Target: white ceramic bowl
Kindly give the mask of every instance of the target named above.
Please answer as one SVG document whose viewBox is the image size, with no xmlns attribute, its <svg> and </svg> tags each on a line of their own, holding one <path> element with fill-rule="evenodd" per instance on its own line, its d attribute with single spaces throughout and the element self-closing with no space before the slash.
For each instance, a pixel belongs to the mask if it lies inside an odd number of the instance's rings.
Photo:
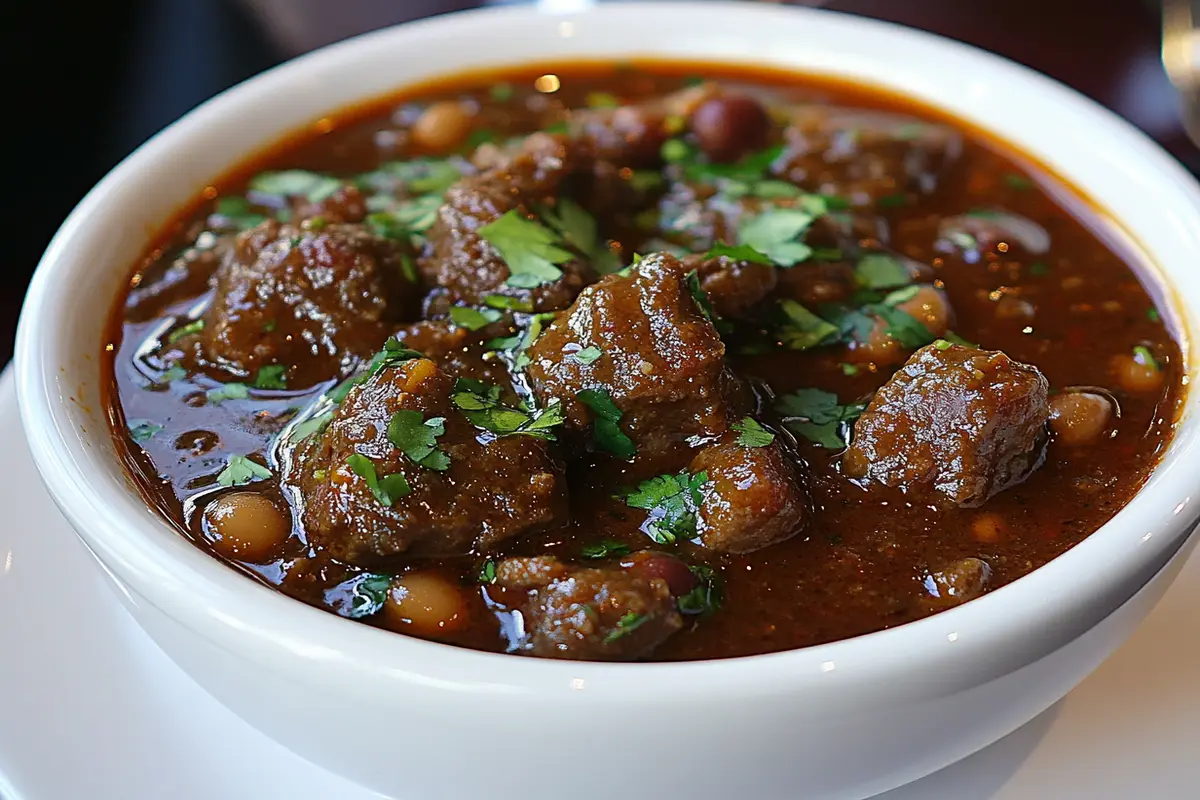
<svg viewBox="0 0 1200 800">
<path fill-rule="evenodd" d="M 1131 504 L 1085 542 L 1027 577 L 955 610 L 885 632 L 793 652 L 712 662 L 622 665 L 544 661 L 451 648 L 354 624 L 289 599 L 228 569 L 175 534 L 131 488 L 109 436 L 98 382 L 107 315 L 148 235 L 230 164 L 325 113 L 426 77 L 476 66 L 581 57 L 659 56 L 770 64 L 850 77 L 911 94 L 1001 135 L 1086 190 L 1155 265 L 1155 287 L 1174 302 L 1173 322 L 1200 331 L 1200 193 L 1192 179 L 1143 135 L 1079 95 L 1018 66 L 954 43 L 893 26 L 823 12 L 708 2 L 613 5 L 562 17 L 516 8 L 451 16 L 368 35 L 291 62 L 213 99 L 144 145 L 101 182 L 66 220 L 37 270 L 20 323 L 17 362 L 20 406 L 33 455 L 55 501 L 115 582 L 136 619 L 193 678 L 253 725 L 313 761 L 393 796 L 408 798 L 531 797 L 561 790 L 576 798 L 860 798 L 915 779 L 998 739 L 1061 698 L 1125 638 L 1161 595 L 1191 542 L 1198 490 L 1196 392 L 1161 465 Z"/>
</svg>

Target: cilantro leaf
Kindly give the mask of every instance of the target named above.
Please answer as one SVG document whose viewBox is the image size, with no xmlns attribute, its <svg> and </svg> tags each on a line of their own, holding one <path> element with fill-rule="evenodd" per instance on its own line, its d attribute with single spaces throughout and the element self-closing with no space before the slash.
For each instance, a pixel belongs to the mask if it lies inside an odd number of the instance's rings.
<svg viewBox="0 0 1200 800">
<path fill-rule="evenodd" d="M 1133 348 L 1133 360 L 1140 365 L 1149 367 L 1156 371 L 1160 371 L 1160 366 L 1152 351 L 1147 347 L 1143 345 L 1138 345 Z"/>
<path fill-rule="evenodd" d="M 732 424 L 732 429 L 738 433 L 737 443 L 748 448 L 756 448 L 768 446 L 774 441 L 776 435 L 764 427 L 756 420 L 748 416 Z"/>
<path fill-rule="evenodd" d="M 202 319 L 195 319 L 175 329 L 169 333 L 166 340 L 167 344 L 172 345 L 184 338 L 191 335 L 196 334 L 203 330 L 206 322 Z"/>
<path fill-rule="evenodd" d="M 631 548 L 627 545 L 618 541 L 607 539 L 599 542 L 587 545 L 581 548 L 581 555 L 586 558 L 593 559 L 598 559 L 615 556 L 623 556 L 631 553 Z"/>
<path fill-rule="evenodd" d="M 300 423 L 293 428 L 288 438 L 288 442 L 297 443 L 306 439 L 313 435 L 322 431 L 329 423 L 332 419 L 334 411 L 330 410 L 314 416 Z"/>
<path fill-rule="evenodd" d="M 979 345 L 968 340 L 951 331 L 947 331 L 943 336 L 943 339 L 949 343 L 958 345 L 975 349 L 979 349 Z"/>
<path fill-rule="evenodd" d="M 224 383 L 220 387 L 207 390 L 206 394 L 208 401 L 215 404 L 219 404 L 226 400 L 240 400 L 249 398 L 248 388 L 245 384 L 238 382 Z"/>
<path fill-rule="evenodd" d="M 411 492 L 411 488 L 403 475 L 399 473 L 390 474 L 379 478 L 374 463 L 370 458 L 356 452 L 346 459 L 346 463 L 354 473 L 364 480 L 377 501 L 382 505 L 391 507 L 396 499 L 406 496 Z"/>
<path fill-rule="evenodd" d="M 402 409 L 393 414 L 388 425 L 387 434 L 389 441 L 407 457 L 418 465 L 437 471 L 446 471 L 450 465 L 450 458 L 438 445 L 437 439 L 445 433 L 445 417 L 435 417 L 425 420 L 421 412 L 416 410 Z"/>
<path fill-rule="evenodd" d="M 452 306 L 448 315 L 455 326 L 472 331 L 477 331 L 500 320 L 503 315 L 499 310 L 492 308 L 477 309 L 464 306 Z"/>
<path fill-rule="evenodd" d="M 707 294 L 702 287 L 697 270 L 690 270 L 685 277 L 686 285 L 690 293 L 705 317 L 716 324 L 718 318 Z"/>
<path fill-rule="evenodd" d="M 364 382 L 383 369 L 410 360 L 424 357 L 422 353 L 406 348 L 396 338 L 389 338 L 385 343 L 383 348 L 378 352 L 361 372 L 348 378 L 324 395 L 334 404 L 341 404 L 352 388 Z"/>
<path fill-rule="evenodd" d="M 177 364 L 173 364 L 161 373 L 154 381 L 152 385 L 161 386 L 187 377 L 187 371 L 181 366 Z"/>
<path fill-rule="evenodd" d="M 723 601 L 723 586 L 719 577 L 711 567 L 701 564 L 688 566 L 698 583 L 688 592 L 677 599 L 678 608 L 681 613 L 691 615 L 703 615 L 711 613 L 719 609 Z"/>
<path fill-rule="evenodd" d="M 835 394 L 814 388 L 803 388 L 793 393 L 779 396 L 775 404 L 776 410 L 784 416 L 784 425 L 790 430 L 827 449 L 836 450 L 844 449 L 847 443 L 842 433 L 845 426 L 860 416 L 865 408 L 864 404 L 840 404 Z"/>
<path fill-rule="evenodd" d="M 725 257 L 734 261 L 741 261 L 773 266 L 774 262 L 765 254 L 759 251 L 750 245 L 746 244 L 731 246 L 718 241 L 706 254 L 706 258 L 712 258 Z"/>
<path fill-rule="evenodd" d="M 489 294 L 483 298 L 485 305 L 497 309 L 525 312 L 532 312 L 533 309 L 532 304 L 528 299 L 520 298 L 497 294 Z"/>
<path fill-rule="evenodd" d="M 553 429 L 565 421 L 561 404 L 556 399 L 544 407 L 527 411 L 511 408 L 500 403 L 500 388 L 475 379 L 457 378 L 452 402 L 472 424 L 499 437 L 514 435 L 527 435 L 551 441 L 555 440 Z"/>
<path fill-rule="evenodd" d="M 227 466 L 217 475 L 217 484 L 227 487 L 248 484 L 256 479 L 260 480 L 269 479 L 272 475 L 270 470 L 245 456 L 238 454 L 231 454 L 227 460 Z"/>
<path fill-rule="evenodd" d="M 554 207 L 544 207 L 540 209 L 540 216 L 553 228 L 560 233 L 567 244 L 575 248 L 592 262 L 598 273 L 607 274 L 615 271 L 620 266 L 617 255 L 609 248 L 605 239 L 599 236 L 597 223 L 594 217 L 572 200 L 565 198 L 558 200 Z"/>
<path fill-rule="evenodd" d="M 369 572 L 360 574 L 326 592 L 325 597 L 327 605 L 339 615 L 351 619 L 360 619 L 371 616 L 379 612 L 385 603 L 391 587 L 392 579 L 390 575 Z"/>
<path fill-rule="evenodd" d="M 541 334 L 546 323 L 552 321 L 556 315 L 550 312 L 533 315 L 527 319 L 527 323 L 523 332 L 518 335 L 489 340 L 485 345 L 492 349 L 504 351 L 507 357 L 511 371 L 520 372 L 531 363 L 526 351 Z"/>
<path fill-rule="evenodd" d="M 285 365 L 268 365 L 260 368 L 251 386 L 257 389 L 282 390 L 287 388 L 286 373 L 289 368 Z"/>
<path fill-rule="evenodd" d="M 246 198 L 238 196 L 225 196 L 217 199 L 213 213 L 209 218 L 209 225 L 214 228 L 231 228 L 242 230 L 257 226 L 268 219 L 266 215 L 253 211 L 252 205 Z"/>
<path fill-rule="evenodd" d="M 263 195 L 284 199 L 295 196 L 304 196 L 309 202 L 317 203 L 329 197 L 342 186 L 341 180 L 306 170 L 292 169 L 280 171 L 269 171 L 258 174 L 250 180 L 248 187 L 251 191 Z"/>
<path fill-rule="evenodd" d="M 696 537 L 697 513 L 703 499 L 702 488 L 708 479 L 706 471 L 691 475 L 685 470 L 674 475 L 668 474 L 656 476 L 640 483 L 636 489 L 625 496 L 625 501 L 628 506 L 648 511 L 648 516 L 640 528 L 655 542 L 661 544 L 672 544 L 680 540 L 690 540 Z"/>
<path fill-rule="evenodd" d="M 739 242 L 767 255 L 776 264 L 783 267 L 791 267 L 807 258 L 812 252 L 810 247 L 799 240 L 814 220 L 814 215 L 795 208 L 770 208 L 758 214 L 744 218 L 739 226 Z"/>
<path fill-rule="evenodd" d="M 632 458 L 636 453 L 635 445 L 619 426 L 622 413 L 613 401 L 608 390 L 604 388 L 582 390 L 576 394 L 577 399 L 590 409 L 595 415 L 593 422 L 593 443 L 598 448 L 626 460 Z"/>
<path fill-rule="evenodd" d="M 602 354 L 602 350 L 598 347 L 594 345 L 590 345 L 570 354 L 571 358 L 583 364 L 591 364 L 600 358 Z"/>
<path fill-rule="evenodd" d="M 785 297 L 778 305 L 785 319 L 775 332 L 782 346 L 792 350 L 805 350 L 829 341 L 838 334 L 839 330 L 836 326 L 816 315 L 799 303 Z"/>
<path fill-rule="evenodd" d="M 148 421 L 141 421 L 129 426 L 130 435 L 134 442 L 139 443 L 144 443 L 159 433 L 164 430 L 164 426 Z"/>
<path fill-rule="evenodd" d="M 418 195 L 430 194 L 439 196 L 462 177 L 462 173 L 453 161 L 438 159 L 419 158 L 405 161 L 394 161 L 385 163 L 373 171 L 357 176 L 356 183 L 362 188 L 371 193 L 394 195 L 401 192 Z"/>
<path fill-rule="evenodd" d="M 481 567 L 477 576 L 477 581 L 482 584 L 490 584 L 495 583 L 497 576 L 497 564 L 495 560 L 487 559 Z"/>
<path fill-rule="evenodd" d="M 510 275 L 506 284 L 519 288 L 531 288 L 560 279 L 563 274 L 557 265 L 569 261 L 573 254 L 557 245 L 563 242 L 556 233 L 535 220 L 528 219 L 516 210 L 510 210 L 497 219 L 479 228 L 477 233 L 492 245 L 508 265 Z"/>
<path fill-rule="evenodd" d="M 864 288 L 872 290 L 882 290 L 905 286 L 912 284 L 912 275 L 900 260 L 886 253 L 867 253 L 860 258 L 855 268 L 855 275 L 859 285 Z"/>
<path fill-rule="evenodd" d="M 607 645 L 615 642 L 631 633 L 650 619 L 649 615 L 642 615 L 630 610 L 619 619 L 615 628 L 607 634 L 603 641 Z"/>
<path fill-rule="evenodd" d="M 886 333 L 896 340 L 904 347 L 910 349 L 916 349 L 931 343 L 935 338 L 925 325 L 908 313 L 885 303 L 872 308 L 887 324 Z"/>
</svg>

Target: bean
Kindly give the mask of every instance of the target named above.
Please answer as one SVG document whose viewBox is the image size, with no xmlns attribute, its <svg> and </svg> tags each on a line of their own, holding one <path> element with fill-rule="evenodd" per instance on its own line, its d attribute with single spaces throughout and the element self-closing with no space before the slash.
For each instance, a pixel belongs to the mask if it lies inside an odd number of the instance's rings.
<svg viewBox="0 0 1200 800">
<path fill-rule="evenodd" d="M 974 540 L 984 543 L 994 543 L 1004 538 L 1006 526 L 1004 521 L 998 514 L 991 512 L 985 512 L 978 515 L 971 523 L 971 532 Z"/>
<path fill-rule="evenodd" d="M 412 140 L 419 147 L 436 152 L 449 151 L 463 141 L 470 131 L 471 125 L 470 117 L 458 102 L 450 101 L 442 101 L 430 105 L 413 124 L 411 131 Z"/>
<path fill-rule="evenodd" d="M 468 608 L 466 599 L 460 587 L 436 573 L 416 572 L 403 575 L 394 580 L 383 607 L 383 618 L 387 626 L 395 630 L 421 636 L 434 636 L 460 630 L 468 623 Z"/>
<path fill-rule="evenodd" d="M 1092 444 L 1099 440 L 1108 427 L 1113 415 L 1113 404 L 1105 395 L 1080 391 L 1071 391 L 1054 396 L 1050 402 L 1049 422 L 1058 442 L 1070 446 L 1076 446 Z"/>
<path fill-rule="evenodd" d="M 268 496 L 253 492 L 236 492 L 221 496 L 207 506 L 202 519 L 205 534 L 215 550 L 228 558 L 255 563 L 264 563 L 277 553 L 291 532 L 291 516 Z"/>
<path fill-rule="evenodd" d="M 717 162 L 731 162 L 743 155 L 761 149 L 766 143 L 770 125 L 770 118 L 763 105 L 753 98 L 745 95 L 728 95 L 707 100 L 694 111 L 691 120 L 691 126 L 700 146 L 710 159 Z"/>
<path fill-rule="evenodd" d="M 1161 387 L 1163 380 L 1163 375 L 1157 364 L 1133 354 L 1129 355 L 1123 354 L 1114 357 L 1112 363 L 1113 371 L 1121 387 L 1127 391 L 1137 393 L 1146 393 L 1156 391 Z"/>
</svg>

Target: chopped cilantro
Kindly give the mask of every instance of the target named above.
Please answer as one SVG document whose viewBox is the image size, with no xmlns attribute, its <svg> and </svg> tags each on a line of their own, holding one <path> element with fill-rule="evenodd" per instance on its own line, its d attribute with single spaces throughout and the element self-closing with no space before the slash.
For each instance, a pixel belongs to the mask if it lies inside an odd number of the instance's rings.
<svg viewBox="0 0 1200 800">
<path fill-rule="evenodd" d="M 749 448 L 758 448 L 770 445 L 775 440 L 775 434 L 764 427 L 756 420 L 748 416 L 732 424 L 732 429 L 738 433 L 737 441 L 739 445 Z"/>
<path fill-rule="evenodd" d="M 483 299 L 485 305 L 498 309 L 510 310 L 524 312 L 532 312 L 533 308 L 531 302 L 526 299 L 497 294 L 488 294 Z"/>
<path fill-rule="evenodd" d="M 267 333 L 271 333 L 275 331 L 277 327 L 277 323 L 275 319 L 271 319 L 263 324 L 262 328 L 263 332 Z"/>
<path fill-rule="evenodd" d="M 871 307 L 873 312 L 883 319 L 887 325 L 886 333 L 898 341 L 904 348 L 915 349 L 927 345 L 935 338 L 925 325 L 910 314 L 885 302 Z"/>
<path fill-rule="evenodd" d="M 564 422 L 562 407 L 558 401 L 553 401 L 541 409 L 524 410 L 511 408 L 500 403 L 500 388 L 475 379 L 459 378 L 456 382 L 452 402 L 472 424 L 499 437 L 514 435 L 527 435 L 551 441 L 555 440 L 553 429 Z"/>
<path fill-rule="evenodd" d="M 198 333 L 203 330 L 206 322 L 202 319 L 195 319 L 172 331 L 167 337 L 167 344 L 174 344 L 186 337 Z"/>
<path fill-rule="evenodd" d="M 898 193 L 880 197 L 877 201 L 877 205 L 881 208 L 891 208 L 902 207 L 907 205 L 909 199 L 907 194 L 903 193 Z"/>
<path fill-rule="evenodd" d="M 616 255 L 608 246 L 606 241 L 598 235 L 598 226 L 595 218 L 575 202 L 563 197 L 552 207 L 547 206 L 540 209 L 540 216 L 554 229 L 560 234 L 565 242 L 590 259 L 600 274 L 607 274 L 616 270 L 619 266 Z"/>
<path fill-rule="evenodd" d="M 859 417 L 865 408 L 864 404 L 840 405 L 835 394 L 814 388 L 804 388 L 793 393 L 779 396 L 775 404 L 776 410 L 784 416 L 784 425 L 794 432 L 823 447 L 833 450 L 841 450 L 847 446 L 841 428 Z"/>
<path fill-rule="evenodd" d="M 690 293 L 705 317 L 711 321 L 716 322 L 717 318 L 708 296 L 702 287 L 696 270 L 691 270 L 685 277 L 686 285 Z"/>
<path fill-rule="evenodd" d="M 482 584 L 491 584 L 495 583 L 497 576 L 497 562 L 491 559 L 487 559 L 482 565 L 477 575 L 477 581 Z"/>
<path fill-rule="evenodd" d="M 134 442 L 139 443 L 144 443 L 159 433 L 164 430 L 164 426 L 148 421 L 142 421 L 131 425 L 129 429 L 130 435 Z"/>
<path fill-rule="evenodd" d="M 696 153 L 689 148 L 686 158 L 685 171 L 688 178 L 692 180 L 713 183 L 731 181 L 749 184 L 756 183 L 765 179 L 772 165 L 783 152 L 783 145 L 775 145 L 758 152 L 749 154 L 734 164 L 724 164 L 702 163 L 696 160 Z"/>
<path fill-rule="evenodd" d="M 1005 184 L 1010 188 L 1021 191 L 1025 191 L 1034 187 L 1034 182 L 1026 176 L 1016 173 L 1009 172 L 1003 176 Z"/>
<path fill-rule="evenodd" d="M 631 548 L 626 544 L 613 540 L 603 540 L 593 544 L 585 545 L 581 550 L 581 555 L 586 558 L 593 559 L 597 559 L 615 556 L 623 556 L 631 553 Z"/>
<path fill-rule="evenodd" d="M 779 180 L 763 180 L 752 184 L 751 193 L 755 196 L 762 199 L 772 199 L 795 198 L 800 197 L 803 193 L 801 189 L 794 184 Z"/>
<path fill-rule="evenodd" d="M 402 276 L 411 283 L 420 283 L 419 278 L 413 258 L 408 253 L 399 253 L 399 259 Z"/>
<path fill-rule="evenodd" d="M 259 370 L 252 383 L 252 387 L 257 389 L 282 390 L 287 388 L 286 374 L 288 370 L 287 365 L 266 365 Z"/>
<path fill-rule="evenodd" d="M 510 210 L 497 219 L 479 228 L 477 233 L 496 249 L 509 267 L 510 275 L 506 284 L 519 288 L 532 288 L 562 278 L 562 270 L 556 265 L 564 263 L 572 258 L 572 253 L 558 246 L 562 241 L 556 233 L 535 220 L 528 219 L 516 210 Z"/>
<path fill-rule="evenodd" d="M 675 474 L 663 474 L 641 482 L 636 489 L 625 496 L 625 503 L 631 507 L 645 510 L 649 513 L 641 528 L 655 542 L 661 544 L 672 544 L 680 540 L 690 540 L 696 537 L 697 511 L 703 500 L 702 488 L 708 480 L 706 471 L 691 475 L 685 470 Z"/>
<path fill-rule="evenodd" d="M 829 341 L 838 334 L 838 328 L 810 311 L 799 303 L 786 297 L 778 305 L 784 319 L 775 331 L 781 345 L 790 350 L 805 350 Z"/>
<path fill-rule="evenodd" d="M 851 377 L 858 375 L 860 371 L 860 367 L 854 364 L 844 362 L 840 362 L 839 366 L 844 376 Z"/>
<path fill-rule="evenodd" d="M 739 225 L 739 239 L 741 244 L 748 245 L 765 254 L 776 264 L 783 267 L 791 267 L 807 258 L 812 252 L 808 245 L 799 240 L 814 220 L 814 216 L 802 210 L 791 208 L 770 208 L 758 214 L 744 218 Z"/>
<path fill-rule="evenodd" d="M 687 143 L 680 139 L 673 138 L 665 141 L 661 148 L 660 154 L 663 160 L 669 163 L 680 163 L 689 158 L 692 154 L 692 150 Z"/>
<path fill-rule="evenodd" d="M 922 136 L 925 130 L 925 125 L 918 123 L 904 123 L 895 129 L 894 134 L 895 138 L 904 141 L 912 140 Z"/>
<path fill-rule="evenodd" d="M 455 326 L 472 331 L 477 331 L 500 320 L 503 315 L 499 310 L 492 308 L 485 308 L 479 309 L 462 306 L 452 306 L 449 312 L 450 319 Z"/>
<path fill-rule="evenodd" d="M 405 161 L 386 162 L 375 170 L 356 177 L 356 181 L 366 192 L 395 195 L 400 191 L 416 195 L 430 194 L 439 196 L 462 177 L 462 172 L 452 161 L 439 159 L 419 158 Z"/>
<path fill-rule="evenodd" d="M 173 364 L 161 373 L 154 382 L 155 385 L 164 385 L 187 377 L 187 371 L 181 366 L 177 364 Z"/>
<path fill-rule="evenodd" d="M 862 256 L 855 267 L 855 276 L 860 287 L 871 290 L 883 290 L 906 286 L 912 283 L 912 275 L 902 262 L 894 256 L 884 253 L 869 253 Z"/>
<path fill-rule="evenodd" d="M 631 186 L 635 191 L 644 192 L 651 191 L 660 188 L 664 185 L 664 180 L 662 176 L 659 172 L 652 170 L 636 170 L 632 172 L 629 181 Z"/>
<path fill-rule="evenodd" d="M 323 430 L 329 423 L 332 419 L 333 411 L 326 411 L 302 422 L 295 426 L 287 439 L 293 443 L 298 443 Z"/>
<path fill-rule="evenodd" d="M 1028 271 L 1031 276 L 1043 276 L 1049 273 L 1050 267 L 1044 262 L 1039 261 L 1030 265 Z"/>
<path fill-rule="evenodd" d="M 489 340 L 484 344 L 491 349 L 504 351 L 508 357 L 510 369 L 515 372 L 521 372 L 529 365 L 530 361 L 527 351 L 541 334 L 546 323 L 552 321 L 555 317 L 554 313 L 547 312 L 530 316 L 522 333 L 517 335 Z"/>
<path fill-rule="evenodd" d="M 640 615 L 633 611 L 629 611 L 618 620 L 617 625 L 613 630 L 608 633 L 604 640 L 604 644 L 611 644 L 630 634 L 639 627 L 651 618 L 646 615 Z"/>
<path fill-rule="evenodd" d="M 1157 309 L 1151 308 L 1146 311 L 1146 316 L 1149 321 L 1156 323 L 1161 321 L 1161 316 Z"/>
<path fill-rule="evenodd" d="M 416 464 L 437 471 L 446 471 L 450 465 L 449 456 L 439 447 L 437 439 L 445 433 L 445 417 L 432 417 L 426 421 L 421 412 L 416 410 L 402 409 L 393 414 L 388 424 L 387 433 L 389 441 L 407 457 Z"/>
<path fill-rule="evenodd" d="M 270 470 L 245 456 L 240 454 L 231 454 L 227 460 L 227 466 L 217 475 L 217 483 L 225 487 L 245 485 L 255 480 L 269 479 L 272 474 Z"/>
<path fill-rule="evenodd" d="M 249 398 L 248 388 L 244 383 L 234 382 L 223 384 L 217 388 L 209 389 L 206 393 L 208 401 L 215 404 L 219 404 L 226 400 L 240 400 Z"/>
<path fill-rule="evenodd" d="M 392 578 L 388 575 L 377 573 L 363 573 L 342 584 L 338 588 L 343 590 L 336 599 L 327 596 L 334 611 L 340 615 L 352 619 L 360 619 L 374 615 L 382 609 L 391 587 Z M 349 596 L 345 597 L 346 589 Z"/>
<path fill-rule="evenodd" d="M 513 85 L 507 82 L 502 82 L 493 85 L 489 91 L 489 95 L 492 100 L 503 103 L 509 101 L 513 96 L 515 91 Z"/>
<path fill-rule="evenodd" d="M 945 351 L 954 345 L 951 342 L 945 339 L 939 339 L 933 342 L 933 346 L 939 351 Z"/>
<path fill-rule="evenodd" d="M 844 252 L 839 248 L 823 247 L 814 248 L 810 259 L 816 261 L 821 261 L 825 262 L 838 261 L 844 258 Z"/>
<path fill-rule="evenodd" d="M 734 261 L 748 262 L 771 266 L 775 263 L 765 254 L 759 251 L 750 245 L 744 244 L 736 246 L 731 246 L 721 242 L 716 242 L 706 255 L 706 258 L 713 258 L 724 257 Z"/>
<path fill-rule="evenodd" d="M 336 404 L 340 404 L 352 388 L 365 381 L 384 368 L 396 365 L 405 361 L 424 357 L 420 352 L 406 348 L 396 338 L 389 338 L 385 343 L 383 349 L 378 352 L 361 372 L 347 379 L 326 394 L 327 399 Z"/>
<path fill-rule="evenodd" d="M 1141 345 L 1133 347 L 1133 358 L 1135 362 L 1141 365 L 1146 366 L 1158 371 L 1160 367 L 1158 362 L 1154 355 L 1148 347 Z"/>
<path fill-rule="evenodd" d="M 571 358 L 580 363 L 587 364 L 591 364 L 601 357 L 602 351 L 599 347 L 592 345 L 583 348 L 570 354 Z"/>
<path fill-rule="evenodd" d="M 397 473 L 378 477 L 374 462 L 370 458 L 355 452 L 346 459 L 346 463 L 355 474 L 362 478 L 378 502 L 382 505 L 389 507 L 393 505 L 394 501 L 409 494 L 411 489 L 403 474 Z"/>
<path fill-rule="evenodd" d="M 542 130 L 549 134 L 568 134 L 570 131 L 570 127 L 567 122 L 564 120 L 550 124 Z"/>
<path fill-rule="evenodd" d="M 468 136 L 465 143 L 465 147 L 468 152 L 476 149 L 483 144 L 495 142 L 497 139 L 497 135 L 494 131 L 485 128 L 481 128 L 472 131 Z"/>
<path fill-rule="evenodd" d="M 305 170 L 293 169 L 289 170 L 263 172 L 251 179 L 248 186 L 251 191 L 268 196 L 283 198 L 302 196 L 312 203 L 318 203 L 326 199 L 339 189 L 342 184 L 338 179 Z"/>
<path fill-rule="evenodd" d="M 630 459 L 636 454 L 635 444 L 618 426 L 622 413 L 613 401 L 609 392 L 606 388 L 580 390 L 576 395 L 577 399 L 590 409 L 596 415 L 593 424 L 593 442 L 595 446 L 622 459 Z"/>
<path fill-rule="evenodd" d="M 218 218 L 209 222 L 211 226 L 219 228 L 231 227 L 238 229 L 245 229 L 257 226 L 267 219 L 265 215 L 252 211 L 252 205 L 246 198 L 238 196 L 225 196 L 217 199 L 214 210 L 214 215 Z"/>
<path fill-rule="evenodd" d="M 689 566 L 689 569 L 698 582 L 696 586 L 677 600 L 679 611 L 684 614 L 693 615 L 702 615 L 712 613 L 721 607 L 723 600 L 723 587 L 719 577 L 711 567 L 701 564 Z"/>
<path fill-rule="evenodd" d="M 979 349 L 979 345 L 968 340 L 951 331 L 947 331 L 943 336 L 943 340 L 953 344 L 976 349 Z"/>
</svg>

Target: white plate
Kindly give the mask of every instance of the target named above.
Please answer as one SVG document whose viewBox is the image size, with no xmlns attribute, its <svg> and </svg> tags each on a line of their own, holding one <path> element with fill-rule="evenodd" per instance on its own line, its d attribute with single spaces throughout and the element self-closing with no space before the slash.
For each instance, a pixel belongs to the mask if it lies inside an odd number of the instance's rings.
<svg viewBox="0 0 1200 800">
<path fill-rule="evenodd" d="M 158 650 L 129 617 L 100 576 L 99 567 L 69 529 L 40 485 L 20 430 L 11 377 L 7 371 L 0 378 L 0 622 L 0 795 L 10 800 L 356 800 L 380 797 L 307 763 L 248 726 L 208 696 Z M 1194 797 L 1200 784 L 1200 761 L 1194 749 L 1200 733 L 1200 632 L 1193 622 L 1200 599 L 1200 557 L 1193 557 L 1159 606 L 1124 647 L 1056 707 L 1002 741 L 941 772 L 882 796 L 879 800 L 1098 800 L 1139 797 L 1160 799 Z M 331 736 L 354 736 L 353 731 L 330 731 Z"/>
</svg>

